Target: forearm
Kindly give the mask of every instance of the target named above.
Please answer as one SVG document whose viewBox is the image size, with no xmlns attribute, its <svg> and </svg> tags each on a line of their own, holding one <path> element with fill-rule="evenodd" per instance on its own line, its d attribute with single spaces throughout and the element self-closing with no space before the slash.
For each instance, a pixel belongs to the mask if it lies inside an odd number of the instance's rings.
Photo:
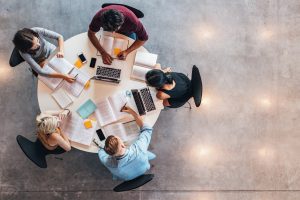
<svg viewBox="0 0 300 200">
<path fill-rule="evenodd" d="M 91 42 L 96 49 L 102 54 L 104 51 L 105 53 L 105 51 L 101 45 L 100 44 L 98 39 L 95 34 L 96 33 L 93 33 L 89 31 L 88 32 L 88 36 Z"/>
<path fill-rule="evenodd" d="M 134 118 L 138 126 L 141 128 L 143 127 L 144 123 L 140 115 L 139 115 L 134 111 L 132 111 L 131 114 Z"/>
<path fill-rule="evenodd" d="M 65 79 L 66 77 L 66 75 L 58 73 L 52 73 L 54 74 L 49 74 L 48 77 L 55 78 L 60 78 Z"/>
<path fill-rule="evenodd" d="M 126 51 L 129 53 L 135 50 L 144 45 L 146 41 L 136 40 Z"/>
<path fill-rule="evenodd" d="M 64 41 L 63 37 L 59 37 L 58 40 L 58 47 L 60 52 L 63 52 L 64 50 Z"/>
</svg>

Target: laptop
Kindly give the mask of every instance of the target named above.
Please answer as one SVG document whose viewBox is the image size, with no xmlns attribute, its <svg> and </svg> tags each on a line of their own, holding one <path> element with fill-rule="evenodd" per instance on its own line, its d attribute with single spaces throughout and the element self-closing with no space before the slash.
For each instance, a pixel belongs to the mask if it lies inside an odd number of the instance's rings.
<svg viewBox="0 0 300 200">
<path fill-rule="evenodd" d="M 101 66 L 97 66 L 97 68 L 94 76 L 93 79 L 98 80 L 110 82 L 116 83 L 120 83 L 121 79 L 121 69 L 108 67 Z"/>
<path fill-rule="evenodd" d="M 133 96 L 134 101 L 138 111 L 139 115 L 145 115 L 148 113 L 157 109 L 155 105 L 155 103 L 152 96 L 150 91 L 148 87 L 140 89 L 132 89 L 131 92 Z"/>
</svg>

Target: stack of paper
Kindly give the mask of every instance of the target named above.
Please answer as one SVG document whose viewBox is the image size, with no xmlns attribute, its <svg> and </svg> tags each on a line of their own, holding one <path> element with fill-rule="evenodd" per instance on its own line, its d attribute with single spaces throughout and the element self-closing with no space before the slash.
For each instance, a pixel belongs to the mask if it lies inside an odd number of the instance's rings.
<svg viewBox="0 0 300 200">
<path fill-rule="evenodd" d="M 137 79 L 145 81 L 145 76 L 147 72 L 154 68 L 155 65 L 157 60 L 157 54 L 155 54 L 144 52 L 137 51 L 135 59 L 135 63 L 134 63 L 131 75 L 131 77 Z"/>
</svg>

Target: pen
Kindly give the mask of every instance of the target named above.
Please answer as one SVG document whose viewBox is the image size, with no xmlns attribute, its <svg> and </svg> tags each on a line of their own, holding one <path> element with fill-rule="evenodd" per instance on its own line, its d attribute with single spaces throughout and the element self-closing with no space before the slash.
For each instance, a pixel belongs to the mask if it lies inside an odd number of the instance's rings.
<svg viewBox="0 0 300 200">
<path fill-rule="evenodd" d="M 127 101 L 124 105 L 124 107 L 123 105 L 120 111 L 122 112 L 122 111 L 125 107 L 127 103 Z"/>
<path fill-rule="evenodd" d="M 76 80 L 78 75 L 77 73 L 74 77 L 75 81 Z"/>
</svg>

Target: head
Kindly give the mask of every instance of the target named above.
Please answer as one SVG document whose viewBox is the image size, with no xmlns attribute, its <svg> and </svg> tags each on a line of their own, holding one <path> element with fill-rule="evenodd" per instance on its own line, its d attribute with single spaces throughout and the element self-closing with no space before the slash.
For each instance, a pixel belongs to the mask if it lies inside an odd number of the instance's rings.
<svg viewBox="0 0 300 200">
<path fill-rule="evenodd" d="M 105 145 L 104 149 L 106 153 L 112 156 L 120 156 L 124 154 L 125 152 L 126 147 L 121 139 L 117 136 L 116 136 L 111 135 L 106 138 Z"/>
<path fill-rule="evenodd" d="M 26 28 L 23 29 L 18 31 L 17 32 L 14 37 L 13 42 L 16 48 L 20 51 L 24 53 L 33 53 L 39 49 L 40 47 L 40 42 L 38 33 L 30 29 Z"/>
<path fill-rule="evenodd" d="M 154 87 L 158 89 L 162 88 L 165 84 L 172 84 L 173 82 L 173 78 L 170 72 L 165 73 L 162 71 L 157 69 L 153 69 L 149 71 L 148 71 L 145 76 L 146 81 L 149 86 Z"/>
<path fill-rule="evenodd" d="M 104 31 L 114 32 L 115 31 L 119 30 L 122 25 L 124 22 L 124 15 L 120 12 L 116 10 L 112 9 L 108 10 L 106 10 L 101 14 L 101 18 L 103 22 L 103 27 Z"/>
<path fill-rule="evenodd" d="M 41 134 L 50 135 L 55 132 L 56 132 L 56 130 L 59 126 L 60 121 L 58 117 L 50 115 L 45 114 L 41 114 L 37 116 L 36 120 L 37 132 Z"/>
</svg>

